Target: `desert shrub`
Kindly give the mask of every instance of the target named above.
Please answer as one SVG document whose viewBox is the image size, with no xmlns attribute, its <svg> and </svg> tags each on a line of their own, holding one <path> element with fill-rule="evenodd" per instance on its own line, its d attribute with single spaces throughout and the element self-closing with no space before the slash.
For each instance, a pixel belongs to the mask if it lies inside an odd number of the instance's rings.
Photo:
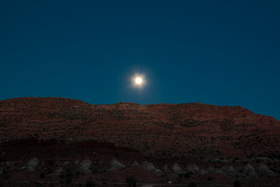
<svg viewBox="0 0 280 187">
<path fill-rule="evenodd" d="M 129 187 L 136 187 L 136 185 L 137 181 L 136 181 L 135 177 L 131 176 L 129 177 L 127 177 L 126 182 L 127 183 Z"/>
<path fill-rule="evenodd" d="M 68 185 L 72 183 L 74 177 L 74 173 L 70 170 L 72 169 L 66 169 L 64 173 L 60 175 L 61 184 L 65 184 Z"/>
<path fill-rule="evenodd" d="M 186 179 L 190 178 L 193 174 L 192 172 L 187 172 L 185 173 L 179 174 L 179 177 L 182 178 L 186 178 Z"/>
<path fill-rule="evenodd" d="M 9 173 L 5 168 L 2 173 L 2 175 L 3 179 L 8 180 L 10 179 L 10 174 Z"/>
<path fill-rule="evenodd" d="M 234 187 L 241 187 L 241 182 L 239 180 L 235 180 L 233 184 Z"/>
<path fill-rule="evenodd" d="M 43 187 L 43 184 L 39 183 L 40 182 L 35 182 L 35 186 L 38 187 Z"/>
<path fill-rule="evenodd" d="M 197 183 L 193 182 L 189 183 L 187 187 L 197 187 Z"/>
<path fill-rule="evenodd" d="M 95 187 L 96 186 L 94 182 L 92 180 L 88 180 L 85 185 L 85 187 Z"/>
<path fill-rule="evenodd" d="M 43 171 L 40 175 L 40 178 L 43 179 L 45 178 L 45 173 Z"/>
</svg>

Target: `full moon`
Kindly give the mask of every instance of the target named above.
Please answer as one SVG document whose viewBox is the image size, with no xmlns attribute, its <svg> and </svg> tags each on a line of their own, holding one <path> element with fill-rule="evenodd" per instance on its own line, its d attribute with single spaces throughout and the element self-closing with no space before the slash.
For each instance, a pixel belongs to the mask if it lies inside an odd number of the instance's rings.
<svg viewBox="0 0 280 187">
<path fill-rule="evenodd" d="M 132 78 L 132 83 L 134 87 L 141 88 L 145 86 L 146 82 L 145 76 L 141 74 L 135 74 Z"/>
</svg>

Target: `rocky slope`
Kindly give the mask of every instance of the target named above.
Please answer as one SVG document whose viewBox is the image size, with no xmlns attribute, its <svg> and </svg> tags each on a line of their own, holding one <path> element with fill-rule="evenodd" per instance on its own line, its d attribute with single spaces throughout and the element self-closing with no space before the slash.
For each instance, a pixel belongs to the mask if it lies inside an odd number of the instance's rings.
<svg viewBox="0 0 280 187">
<path fill-rule="evenodd" d="M 202 186 L 229 186 L 235 180 L 240 180 L 244 186 L 275 186 L 279 185 L 280 167 L 280 123 L 275 118 L 256 114 L 242 107 L 215 106 L 197 103 L 187 104 L 177 104 L 140 105 L 132 103 L 121 103 L 110 105 L 92 105 L 76 100 L 60 98 L 20 98 L 0 101 L 0 186 L 67 186 L 71 185 L 88 186 L 92 182 L 100 186 L 125 186 L 126 180 L 132 177 L 137 179 L 138 183 L 147 184 L 159 183 L 165 186 L 172 181 L 172 183 L 188 184 L 193 181 Z"/>
<path fill-rule="evenodd" d="M 70 142 L 89 141 L 93 141 L 109 143 L 117 147 L 121 147 L 141 152 L 146 156 L 165 159 L 174 158 L 206 158 L 229 157 L 252 157 L 257 156 L 276 157 L 280 156 L 280 122 L 271 117 L 256 114 L 242 107 L 217 106 L 197 103 L 185 104 L 172 104 L 142 105 L 131 103 L 121 103 L 110 105 L 92 105 L 76 100 L 60 98 L 19 98 L 0 101 L 0 143 L 9 142 L 22 139 L 55 140 Z"/>
</svg>

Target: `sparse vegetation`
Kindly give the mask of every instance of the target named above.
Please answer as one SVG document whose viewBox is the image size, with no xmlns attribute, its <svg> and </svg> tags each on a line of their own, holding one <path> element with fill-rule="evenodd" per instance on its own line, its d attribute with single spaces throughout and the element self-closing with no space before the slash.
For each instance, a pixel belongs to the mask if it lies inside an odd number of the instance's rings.
<svg viewBox="0 0 280 187">
<path fill-rule="evenodd" d="M 65 169 L 65 170 L 60 176 L 60 180 L 61 178 L 60 183 L 63 185 L 70 185 L 72 183 L 74 176 L 74 175 L 73 171 L 69 168 Z"/>
<path fill-rule="evenodd" d="M 126 182 L 128 186 L 129 187 L 136 187 L 137 182 L 135 177 L 131 176 L 129 176 L 128 178 L 127 176 Z"/>
<path fill-rule="evenodd" d="M 85 187 L 95 187 L 96 186 L 94 182 L 90 179 L 86 182 Z"/>
<path fill-rule="evenodd" d="M 239 180 L 235 180 L 233 184 L 233 187 L 241 187 L 241 182 Z"/>
<path fill-rule="evenodd" d="M 189 183 L 187 187 L 197 187 L 197 183 L 196 182 L 193 182 Z"/>
</svg>

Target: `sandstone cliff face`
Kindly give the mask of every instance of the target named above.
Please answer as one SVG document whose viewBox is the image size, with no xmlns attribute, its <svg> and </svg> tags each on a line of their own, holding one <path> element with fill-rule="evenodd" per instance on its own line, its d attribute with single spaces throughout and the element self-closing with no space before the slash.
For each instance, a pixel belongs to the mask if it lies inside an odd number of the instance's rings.
<svg viewBox="0 0 280 187">
<path fill-rule="evenodd" d="M 190 157 L 200 157 L 204 158 L 254 156 L 280 156 L 280 123 L 274 118 L 256 114 L 242 107 L 215 106 L 197 103 L 187 104 L 176 104 L 140 105 L 132 103 L 121 103 L 110 105 L 93 105 L 75 100 L 60 98 L 20 98 L 0 101 L 0 141 L 4 142 L 22 139 L 33 138 L 41 140 L 46 140 L 53 139 L 73 142 L 77 142 L 87 140 L 91 140 L 113 144 L 118 147 L 124 147 L 141 152 L 146 155 L 159 158 Z"/>
</svg>

